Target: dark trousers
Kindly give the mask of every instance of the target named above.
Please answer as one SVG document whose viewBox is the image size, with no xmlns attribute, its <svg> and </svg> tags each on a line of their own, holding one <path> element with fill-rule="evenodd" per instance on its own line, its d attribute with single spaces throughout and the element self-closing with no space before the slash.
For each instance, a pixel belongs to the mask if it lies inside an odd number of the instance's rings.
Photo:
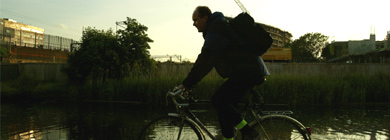
<svg viewBox="0 0 390 140">
<path fill-rule="evenodd" d="M 217 111 L 219 121 L 223 136 L 227 138 L 230 138 L 234 136 L 234 127 L 238 124 L 243 120 L 240 113 L 237 109 L 238 104 L 241 99 L 246 95 L 246 93 L 256 85 L 261 85 L 264 81 L 264 77 L 260 76 L 250 76 L 252 77 L 233 78 L 229 78 L 218 90 L 212 97 L 211 100 L 213 105 Z"/>
</svg>

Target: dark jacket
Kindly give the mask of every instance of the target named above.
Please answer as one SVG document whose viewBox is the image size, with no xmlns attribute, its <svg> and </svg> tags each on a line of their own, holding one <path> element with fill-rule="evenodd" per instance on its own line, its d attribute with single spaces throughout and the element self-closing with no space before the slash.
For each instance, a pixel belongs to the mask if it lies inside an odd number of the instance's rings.
<svg viewBox="0 0 390 140">
<path fill-rule="evenodd" d="M 186 88 L 190 88 L 196 84 L 214 68 L 221 77 L 225 78 L 234 79 L 261 78 L 269 74 L 267 69 L 262 61 L 261 57 L 254 55 L 250 54 L 239 49 L 239 43 L 236 39 L 232 39 L 235 34 L 233 33 L 231 29 L 228 25 L 223 14 L 219 12 L 214 12 L 208 19 L 206 23 L 206 31 L 202 33 L 205 40 L 201 52 L 198 57 L 193 67 L 185 79 L 184 78 L 183 84 Z"/>
</svg>

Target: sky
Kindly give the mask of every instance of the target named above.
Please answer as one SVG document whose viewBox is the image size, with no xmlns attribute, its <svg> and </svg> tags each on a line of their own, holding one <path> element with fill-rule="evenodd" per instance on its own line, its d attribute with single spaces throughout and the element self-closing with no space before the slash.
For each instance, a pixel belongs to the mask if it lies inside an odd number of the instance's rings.
<svg viewBox="0 0 390 140">
<path fill-rule="evenodd" d="M 225 16 L 233 17 L 242 12 L 234 0 L 0 0 L 0 18 L 9 18 L 25 24 L 27 24 L 45 29 L 45 33 L 69 38 L 80 41 L 83 27 L 94 27 L 99 30 L 120 29 L 115 23 L 119 21 L 124 21 L 128 17 L 135 19 L 140 23 L 148 27 L 147 33 L 154 42 L 149 44 L 151 47 L 150 52 L 152 56 L 159 55 L 181 55 L 184 60 L 188 60 L 194 62 L 200 52 L 204 41 L 201 35 L 192 24 L 192 14 L 195 8 L 200 5 L 205 6 L 209 6 L 213 12 L 218 11 L 224 13 Z M 293 36 L 293 40 L 298 38 L 306 33 L 313 32 L 318 32 L 327 36 L 332 40 L 338 41 L 359 40 L 368 39 L 371 32 L 375 27 L 376 40 L 383 40 L 388 30 L 390 32 L 390 25 L 389 10 L 390 0 L 241 0 L 242 3 L 256 21 L 276 27 L 282 30 L 290 32 Z"/>
</svg>

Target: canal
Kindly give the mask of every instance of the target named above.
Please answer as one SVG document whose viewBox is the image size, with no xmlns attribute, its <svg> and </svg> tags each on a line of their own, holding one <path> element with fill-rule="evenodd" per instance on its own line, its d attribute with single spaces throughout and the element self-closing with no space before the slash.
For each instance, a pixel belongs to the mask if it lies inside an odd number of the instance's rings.
<svg viewBox="0 0 390 140">
<path fill-rule="evenodd" d="M 140 131 L 147 122 L 153 119 L 171 112 L 176 112 L 171 103 L 167 108 L 164 104 L 140 104 L 118 103 L 95 103 L 91 102 L 85 103 L 59 102 L 43 102 L 39 103 L 1 103 L 1 140 L 27 139 L 32 140 L 57 140 L 80 139 L 112 139 L 119 140 L 123 139 L 130 140 L 134 140 Z M 383 104 L 381 105 L 351 105 L 340 107 L 304 107 L 288 108 L 294 112 L 293 117 L 302 122 L 306 126 L 311 127 L 313 139 L 390 139 L 390 104 Z M 210 105 L 194 105 L 198 116 L 208 128 L 212 128 L 213 133 L 217 131 L 218 125 L 215 112 Z"/>
</svg>

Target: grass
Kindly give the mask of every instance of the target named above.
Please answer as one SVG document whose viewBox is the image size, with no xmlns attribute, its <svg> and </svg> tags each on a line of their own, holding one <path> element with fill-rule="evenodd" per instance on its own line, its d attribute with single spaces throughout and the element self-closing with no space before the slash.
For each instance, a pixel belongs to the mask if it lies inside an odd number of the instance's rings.
<svg viewBox="0 0 390 140">
<path fill-rule="evenodd" d="M 266 103 L 287 103 L 291 105 L 307 106 L 314 105 L 341 105 L 351 103 L 363 104 L 367 102 L 390 102 L 390 73 L 378 73 L 371 75 L 367 75 L 359 73 L 352 73 L 350 74 L 331 74 L 313 75 L 273 75 L 269 76 L 264 84 L 255 88 L 262 94 Z M 17 80 L 1 83 L 1 91 L 2 95 L 28 95 L 36 98 L 65 99 L 73 101 L 84 100 L 124 101 L 147 102 L 155 103 L 156 102 L 165 102 L 165 95 L 167 91 L 180 84 L 186 76 L 183 74 L 176 76 L 173 74 L 138 76 L 122 80 L 108 79 L 105 84 L 101 83 L 95 84 L 89 83 L 79 86 L 71 86 L 65 82 L 35 81 L 31 75 L 22 74 Z M 213 72 L 207 76 L 195 87 L 193 91 L 195 98 L 204 99 L 209 99 L 212 95 L 225 80 L 219 77 Z"/>
<path fill-rule="evenodd" d="M 61 98 L 65 96 L 67 96 L 69 87 L 67 83 L 65 82 L 40 81 L 35 80 L 34 76 L 24 73 L 14 80 L 13 81 L 1 82 L 1 96 L 4 97 L 12 99 L 19 100 L 22 96 L 24 100 L 25 99 L 37 100 L 44 99 L 54 99 Z"/>
<path fill-rule="evenodd" d="M 379 73 L 372 75 L 354 74 L 332 75 L 314 75 L 308 76 L 286 75 L 277 75 L 269 77 L 266 83 L 257 88 L 261 93 L 266 101 L 266 102 L 279 103 L 288 103 L 294 105 L 337 105 L 349 103 L 381 102 L 389 102 L 390 96 L 390 74 Z"/>
</svg>

